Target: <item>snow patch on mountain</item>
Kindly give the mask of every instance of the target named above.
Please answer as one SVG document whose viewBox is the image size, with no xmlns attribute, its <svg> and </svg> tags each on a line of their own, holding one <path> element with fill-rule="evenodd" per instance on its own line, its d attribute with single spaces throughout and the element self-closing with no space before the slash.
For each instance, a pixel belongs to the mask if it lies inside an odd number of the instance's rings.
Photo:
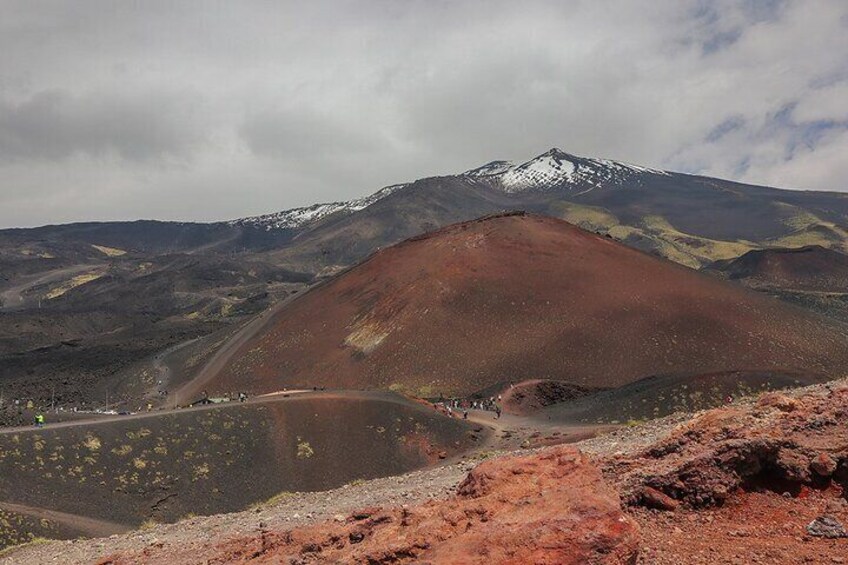
<svg viewBox="0 0 848 565">
<path fill-rule="evenodd" d="M 538 157 L 519 166 L 509 169 L 500 175 L 500 183 L 507 192 L 517 192 L 536 187 L 546 188 L 570 181 L 577 169 L 576 164 L 556 153 L 550 153 Z"/>
<path fill-rule="evenodd" d="M 543 190 L 558 187 L 581 190 L 587 192 L 597 187 L 623 185 L 638 180 L 639 176 L 646 174 L 670 175 L 665 171 L 609 160 L 577 157 L 555 148 L 522 164 L 514 165 L 506 161 L 496 161 L 464 173 L 464 175 L 480 179 L 485 179 L 508 193 L 516 193 L 531 190 Z"/>
<path fill-rule="evenodd" d="M 506 172 L 515 166 L 515 164 L 509 161 L 504 161 L 500 160 L 498 161 L 493 161 L 475 169 L 470 170 L 463 173 L 466 176 L 485 176 L 501 174 Z"/>
<path fill-rule="evenodd" d="M 283 229 L 296 229 L 336 213 L 344 213 L 348 214 L 362 210 L 391 194 L 409 185 L 406 184 L 398 184 L 386 187 L 373 194 L 361 198 L 348 201 L 316 204 L 310 206 L 296 208 L 270 214 L 238 219 L 228 223 L 232 225 L 258 227 L 268 230 Z"/>
</svg>

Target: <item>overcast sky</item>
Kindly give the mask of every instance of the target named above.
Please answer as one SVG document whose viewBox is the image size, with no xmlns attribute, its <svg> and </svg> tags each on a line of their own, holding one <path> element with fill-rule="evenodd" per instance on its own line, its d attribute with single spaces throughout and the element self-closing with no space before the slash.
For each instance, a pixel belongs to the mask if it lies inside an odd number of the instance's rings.
<svg viewBox="0 0 848 565">
<path fill-rule="evenodd" d="M 149 218 L 189 220 L 226 219 L 364 195 L 389 184 L 465 170 L 495 159 L 524 160 L 555 146 L 572 153 L 784 187 L 848 190 L 848 3 L 844 0 L 710 0 L 408 1 L 89 1 L 0 0 L 0 227 L 92 220 Z"/>
</svg>

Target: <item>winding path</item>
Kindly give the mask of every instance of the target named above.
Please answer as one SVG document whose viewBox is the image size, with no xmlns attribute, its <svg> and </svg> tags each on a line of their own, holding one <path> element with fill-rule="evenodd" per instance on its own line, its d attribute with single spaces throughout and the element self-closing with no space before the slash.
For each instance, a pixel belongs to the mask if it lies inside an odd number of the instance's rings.
<svg viewBox="0 0 848 565">
<path fill-rule="evenodd" d="M 178 389 L 175 393 L 180 401 L 191 400 L 201 392 L 227 364 L 240 348 L 253 337 L 265 329 L 273 320 L 274 316 L 289 304 L 305 294 L 314 287 L 288 297 L 270 307 L 248 322 L 240 329 L 224 344 L 217 350 L 198 372 L 193 379 Z"/>
<path fill-rule="evenodd" d="M 0 501 L 0 510 L 47 520 L 64 526 L 89 537 L 105 537 L 133 530 L 133 526 L 108 521 L 100 520 L 81 515 L 61 512 L 54 510 L 13 503 Z"/>
</svg>

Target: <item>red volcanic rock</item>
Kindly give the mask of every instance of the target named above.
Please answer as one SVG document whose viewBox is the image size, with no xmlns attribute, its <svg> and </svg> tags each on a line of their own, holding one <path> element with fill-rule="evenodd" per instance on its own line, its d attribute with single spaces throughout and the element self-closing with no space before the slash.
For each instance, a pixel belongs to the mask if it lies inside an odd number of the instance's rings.
<svg viewBox="0 0 848 565">
<path fill-rule="evenodd" d="M 811 470 L 820 476 L 826 478 L 832 476 L 836 471 L 838 467 L 837 461 L 828 453 L 821 453 L 815 457 L 810 464 Z"/>
<path fill-rule="evenodd" d="M 615 458 L 607 462 L 606 473 L 614 477 L 622 495 L 629 504 L 652 506 L 653 498 L 643 496 L 646 486 L 695 508 L 722 503 L 736 491 L 765 489 L 777 492 L 798 493 L 803 486 L 833 477 L 839 490 L 848 486 L 839 469 L 848 468 L 848 390 L 843 389 L 795 398 L 771 394 L 763 395 L 756 407 L 736 406 L 710 411 L 682 426 L 669 436 L 636 456 Z M 761 411 L 761 406 L 775 406 L 778 410 Z"/>
<path fill-rule="evenodd" d="M 289 531 L 264 533 L 254 537 L 235 539 L 221 546 L 219 556 L 224 562 L 293 563 L 412 563 L 467 564 L 632 564 L 636 562 L 639 537 L 635 523 L 623 514 L 616 493 L 603 480 L 599 471 L 577 449 L 562 447 L 538 455 L 506 458 L 484 462 L 472 471 L 459 487 L 454 498 L 443 501 L 435 501 L 413 508 L 374 510 L 352 514 L 343 525 L 331 522 Z"/>
<path fill-rule="evenodd" d="M 776 408 L 785 412 L 790 412 L 794 410 L 798 407 L 799 403 L 797 400 L 780 393 L 775 392 L 773 393 L 765 393 L 758 401 L 758 405 L 764 407 L 771 407 Z"/>
<path fill-rule="evenodd" d="M 644 506 L 660 510 L 671 511 L 675 510 L 679 506 L 679 502 L 659 491 L 653 488 L 647 486 L 642 490 L 641 497 L 641 501 Z"/>
</svg>

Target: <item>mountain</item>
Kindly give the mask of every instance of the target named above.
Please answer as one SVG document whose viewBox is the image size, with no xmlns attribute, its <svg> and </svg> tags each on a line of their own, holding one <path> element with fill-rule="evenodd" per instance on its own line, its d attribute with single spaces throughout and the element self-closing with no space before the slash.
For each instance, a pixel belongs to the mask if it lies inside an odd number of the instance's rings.
<svg viewBox="0 0 848 565">
<path fill-rule="evenodd" d="M 10 394 L 19 391 L 50 398 L 55 383 L 58 398 L 75 382 L 73 398 L 96 383 L 151 379 L 145 358 L 193 338 L 237 326 L 245 317 L 290 295 L 317 274 L 316 280 L 351 267 L 377 250 L 443 226 L 509 210 L 523 210 L 566 220 L 634 247 L 697 269 L 754 250 L 815 245 L 847 252 L 848 194 L 781 190 L 659 170 L 602 159 L 583 158 L 553 149 L 523 163 L 497 161 L 460 173 L 389 186 L 369 196 L 346 202 L 322 204 L 229 222 L 203 223 L 143 221 L 70 224 L 29 229 L 0 230 L 0 379 Z M 811 303 L 807 295 L 792 301 L 824 313 L 834 312 L 832 296 Z M 848 300 L 838 299 L 837 310 L 848 315 Z M 11 392 L 8 385 L 12 378 L 18 383 Z"/>
<path fill-rule="evenodd" d="M 631 246 L 646 250 L 697 269 L 716 260 L 734 258 L 750 250 L 768 247 L 793 247 L 812 244 L 848 251 L 848 194 L 774 189 L 710 178 L 657 170 L 608 160 L 579 157 L 554 149 L 519 165 L 499 160 L 460 174 L 419 180 L 382 192 L 366 207 L 344 206 L 314 222 L 302 225 L 290 244 L 271 254 L 277 259 L 302 269 L 305 263 L 315 268 L 350 265 L 378 248 L 448 224 L 506 210 L 519 209 L 565 219 L 587 229 L 607 234 Z"/>
<path fill-rule="evenodd" d="M 555 148 L 525 163 L 517 164 L 506 161 L 495 161 L 481 167 L 464 172 L 464 176 L 487 180 L 508 193 L 556 189 L 566 187 L 584 194 L 595 188 L 614 186 L 620 187 L 631 184 L 639 185 L 644 175 L 670 176 L 669 172 L 608 160 L 583 158 L 574 156 Z"/>
<path fill-rule="evenodd" d="M 689 266 L 700 267 L 714 261 L 733 258 L 753 249 L 818 245 L 848 252 L 848 193 L 782 190 L 699 176 L 664 171 L 609 160 L 579 157 L 554 148 L 528 161 L 516 164 L 500 160 L 460 173 L 389 186 L 369 196 L 345 202 L 324 203 L 265 215 L 209 224 L 141 221 L 75 224 L 23 230 L 0 230 L 0 264 L 6 271 L 15 269 L 9 260 L 27 258 L 32 265 L 40 258 L 91 255 L 95 246 L 145 253 L 266 252 L 293 270 L 337 268 L 352 265 L 376 249 L 449 224 L 505 210 L 519 209 L 561 218 L 591 230 L 606 233 L 631 246 L 647 250 Z"/>
<path fill-rule="evenodd" d="M 379 251 L 359 265 L 308 291 L 267 317 L 250 335 L 242 336 L 227 358 L 194 386 L 218 391 L 243 390 L 259 393 L 290 387 L 389 388 L 421 395 L 468 394 L 499 383 L 529 379 L 560 380 L 587 387 L 616 387 L 656 374 L 700 374 L 735 370 L 792 371 L 823 377 L 848 369 L 848 336 L 841 326 L 770 298 L 649 255 L 554 218 L 514 213 L 449 226 Z M 180 397 L 199 392 L 189 387 Z"/>
</svg>

